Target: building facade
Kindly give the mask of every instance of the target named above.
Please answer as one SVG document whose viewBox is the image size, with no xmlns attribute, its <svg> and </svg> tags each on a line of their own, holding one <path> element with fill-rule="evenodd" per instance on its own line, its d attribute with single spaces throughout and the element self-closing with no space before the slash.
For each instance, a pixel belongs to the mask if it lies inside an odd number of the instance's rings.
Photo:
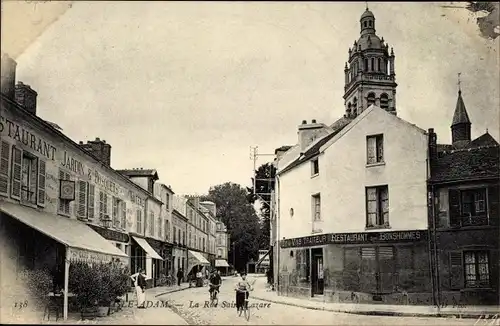
<svg viewBox="0 0 500 326">
<path fill-rule="evenodd" d="M 229 273 L 230 266 L 228 263 L 228 256 L 230 241 L 230 236 L 228 232 L 227 228 L 223 222 L 217 219 L 216 226 L 216 256 L 215 267 L 219 270 L 227 274 Z"/>
<path fill-rule="evenodd" d="M 37 110 L 37 92 L 21 82 L 15 85 L 16 61 L 2 53 L 2 69 L 0 119 L 0 230 L 2 242 L 2 289 L 4 279 L 16 283 L 18 273 L 24 270 L 50 270 L 56 288 L 62 289 L 67 303 L 70 265 L 75 261 L 108 262 L 118 258 L 124 266 L 130 266 L 130 238 L 127 231 L 134 225 L 135 211 L 145 212 L 145 205 L 149 194 L 110 167 L 110 146 L 103 141 L 96 140 L 104 150 L 101 154 L 107 157 L 107 161 L 64 135 L 56 125 L 39 117 Z M 68 316 L 66 303 L 63 310 L 64 319 Z"/>
<path fill-rule="evenodd" d="M 163 258 L 162 266 L 158 268 L 158 274 L 164 276 L 171 275 L 175 275 L 173 264 L 174 260 L 173 255 L 174 247 L 172 239 L 173 211 L 173 199 L 174 193 L 170 186 L 157 182 L 154 186 L 155 188 L 154 193 L 156 198 L 163 202 L 161 209 L 161 212 L 157 227 L 160 233 L 161 240 L 157 248 L 161 257 Z M 159 227 L 161 223 L 162 227 Z"/>
<path fill-rule="evenodd" d="M 346 74 L 345 98 L 346 102 L 345 115 L 331 125 L 325 125 L 314 120 L 310 123 L 303 121 L 298 130 L 298 140 L 295 146 L 277 152 L 277 233 L 280 240 L 278 290 L 281 295 L 322 296 L 326 301 L 347 302 L 372 302 L 399 303 L 404 301 L 432 303 L 432 290 L 430 284 L 427 220 L 427 184 L 428 166 L 427 157 L 428 137 L 425 131 L 397 117 L 395 105 L 395 89 L 394 56 L 388 54 L 388 46 L 375 33 L 375 18 L 368 9 L 361 17 L 361 36 L 349 53 L 349 64 Z"/>
<path fill-rule="evenodd" d="M 434 281 L 437 302 L 443 305 L 499 305 L 500 236 L 499 231 L 500 221 L 499 200 L 500 168 L 499 143 L 487 132 L 472 141 L 471 134 L 471 123 L 460 90 L 451 127 L 452 135 L 452 144 L 437 144 L 437 134 L 430 130 L 429 146 L 431 174 L 429 180 L 429 192 L 434 200 L 429 211 L 429 224 L 430 228 Z"/>
<path fill-rule="evenodd" d="M 173 240 L 174 246 L 173 259 L 174 263 L 173 267 L 173 271 L 177 272 L 181 268 L 184 272 L 186 268 L 188 256 L 187 255 L 187 242 L 186 238 L 187 230 L 187 218 L 178 211 L 174 209 L 173 214 Z"/>
<path fill-rule="evenodd" d="M 162 274 L 165 274 L 164 265 L 164 259 L 160 253 L 164 252 L 165 244 L 163 237 L 162 210 L 163 203 L 160 199 L 160 193 L 154 194 L 159 189 L 155 186 L 155 182 L 159 179 L 157 171 L 153 169 L 136 168 L 136 169 L 117 170 L 119 173 L 128 178 L 135 184 L 147 192 L 148 196 L 145 202 L 145 207 L 144 214 L 136 214 L 135 230 L 130 231 L 132 242 L 132 253 L 131 257 L 132 263 L 132 270 L 144 269 L 146 273 L 149 286 L 156 286 Z"/>
<path fill-rule="evenodd" d="M 199 204 L 200 211 L 204 214 L 207 219 L 206 231 L 207 233 L 207 246 L 206 248 L 208 256 L 208 260 L 210 263 L 211 267 L 215 267 L 216 259 L 216 224 L 217 220 L 216 215 L 216 208 L 215 203 L 208 201 L 204 201 Z"/>
</svg>

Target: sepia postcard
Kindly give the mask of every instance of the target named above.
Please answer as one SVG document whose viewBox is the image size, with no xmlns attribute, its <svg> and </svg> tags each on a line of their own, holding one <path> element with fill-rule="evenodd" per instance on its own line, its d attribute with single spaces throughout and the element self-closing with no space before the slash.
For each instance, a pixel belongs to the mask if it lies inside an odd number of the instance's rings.
<svg viewBox="0 0 500 326">
<path fill-rule="evenodd" d="M 441 325 L 500 326 L 500 3 L 486 1 L 444 2 L 153 1 L 1 1 L 0 210 L 0 324 L 191 325 Z"/>
</svg>

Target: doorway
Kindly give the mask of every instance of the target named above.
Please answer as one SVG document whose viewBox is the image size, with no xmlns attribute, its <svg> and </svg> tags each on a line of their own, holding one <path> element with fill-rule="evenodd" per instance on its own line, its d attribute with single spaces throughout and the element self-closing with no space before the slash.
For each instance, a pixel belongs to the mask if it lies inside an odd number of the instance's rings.
<svg viewBox="0 0 500 326">
<path fill-rule="evenodd" d="M 312 296 L 317 295 L 324 295 L 324 269 L 323 252 L 323 248 L 315 248 L 311 249 L 312 263 L 311 267 L 312 271 L 311 275 L 312 287 Z"/>
</svg>

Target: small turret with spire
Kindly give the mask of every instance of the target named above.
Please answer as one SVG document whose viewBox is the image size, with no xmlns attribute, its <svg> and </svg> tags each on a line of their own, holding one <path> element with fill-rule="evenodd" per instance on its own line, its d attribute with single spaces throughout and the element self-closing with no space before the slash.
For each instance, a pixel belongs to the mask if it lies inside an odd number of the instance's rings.
<svg viewBox="0 0 500 326">
<path fill-rule="evenodd" d="M 461 148 L 470 143 L 471 139 L 471 124 L 462 96 L 460 75 L 462 74 L 460 72 L 458 75 L 458 97 L 456 106 L 455 111 L 453 117 L 451 128 L 452 134 L 452 145 L 457 148 Z"/>
</svg>

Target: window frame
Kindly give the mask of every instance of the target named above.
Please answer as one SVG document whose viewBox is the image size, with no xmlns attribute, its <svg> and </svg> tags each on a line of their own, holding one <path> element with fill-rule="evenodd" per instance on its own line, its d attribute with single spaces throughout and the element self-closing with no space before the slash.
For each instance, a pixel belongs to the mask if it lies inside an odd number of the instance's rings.
<svg viewBox="0 0 500 326">
<path fill-rule="evenodd" d="M 312 195 L 311 194 L 312 213 L 312 220 L 315 222 L 322 221 L 321 212 L 321 194 L 319 193 L 317 193 Z M 318 217 L 319 215 L 319 219 Z"/>
<path fill-rule="evenodd" d="M 319 158 L 316 158 L 311 160 L 311 177 L 314 177 L 319 175 Z"/>
<path fill-rule="evenodd" d="M 464 287 L 473 289 L 478 288 L 491 288 L 491 277 L 490 250 L 463 250 L 463 263 Z M 480 266 L 482 265 L 486 265 L 486 273 L 487 279 L 483 281 L 481 279 L 481 273 Z M 483 254 L 486 259 L 485 263 L 479 261 L 479 255 Z M 467 262 L 467 257 L 469 254 L 472 255 L 473 261 L 472 263 Z M 474 274 L 468 273 L 468 266 L 472 266 L 474 270 Z M 470 276 L 474 276 L 474 280 L 469 280 L 468 277 Z M 477 284 L 468 283 L 472 281 Z"/>
<path fill-rule="evenodd" d="M 24 205 L 35 207 L 37 206 L 38 196 L 38 189 L 39 161 L 38 157 L 28 152 L 21 149 L 21 175 L 20 186 L 21 184 L 20 193 L 20 203 Z M 27 175 L 27 185 L 24 185 L 25 165 L 25 160 L 29 161 Z M 24 193 L 29 193 L 30 197 L 26 199 Z M 36 169 L 33 171 L 33 167 Z M 34 187 L 34 190 L 31 188 Z"/>
<path fill-rule="evenodd" d="M 388 185 L 380 185 L 374 186 L 365 187 L 365 193 L 366 215 L 366 229 L 381 228 L 390 228 L 390 206 L 389 189 Z M 376 208 L 375 212 L 370 212 L 370 203 L 375 201 Z M 373 190 L 375 191 L 375 199 L 369 199 L 370 197 L 369 192 Z M 371 218 L 370 214 L 376 214 L 374 219 Z M 385 192 L 385 199 L 382 197 Z"/>
<path fill-rule="evenodd" d="M 372 135 L 366 135 L 366 165 L 369 166 L 377 165 L 381 165 L 385 164 L 384 138 L 384 134 L 376 134 Z M 373 156 L 370 155 L 370 152 L 372 152 Z"/>
</svg>

